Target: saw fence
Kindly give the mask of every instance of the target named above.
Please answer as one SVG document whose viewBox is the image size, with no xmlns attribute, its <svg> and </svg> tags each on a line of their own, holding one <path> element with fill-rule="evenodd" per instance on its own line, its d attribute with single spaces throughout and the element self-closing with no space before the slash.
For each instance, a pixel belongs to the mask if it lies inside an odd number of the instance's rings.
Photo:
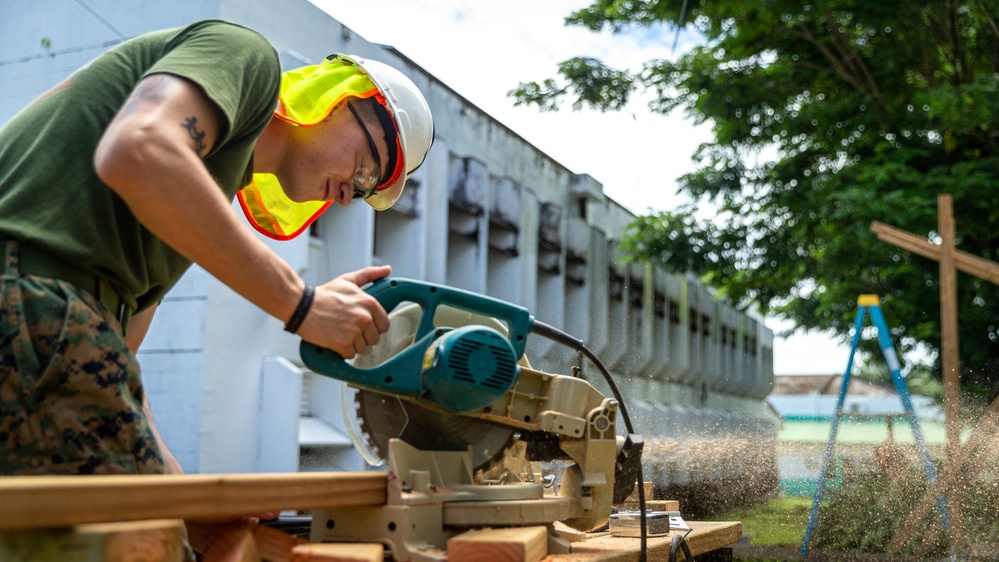
<svg viewBox="0 0 999 562">
<path fill-rule="evenodd" d="M 61 476 L 11 477 L 0 479 L 0 559 L 7 561 L 57 562 L 101 562 L 183 561 L 184 519 L 207 519 L 271 511 L 377 506 L 386 502 L 386 472 L 160 476 Z M 637 561 L 639 554 L 639 538 L 613 536 L 608 532 L 566 534 L 572 547 L 569 554 L 549 554 L 547 544 L 548 529 L 542 526 L 470 530 L 449 540 L 447 561 L 487 560 L 501 562 Z M 262 525 L 234 527 L 216 535 L 204 561 L 345 562 L 382 562 L 386 553 L 380 544 L 314 543 Z M 724 549 L 742 538 L 740 522 L 687 522 L 692 529 L 686 538 L 693 556 Z M 673 534 L 660 534 L 648 538 L 648 560 L 667 560 Z M 657 502 L 669 510 L 677 507 L 674 502 Z"/>
</svg>

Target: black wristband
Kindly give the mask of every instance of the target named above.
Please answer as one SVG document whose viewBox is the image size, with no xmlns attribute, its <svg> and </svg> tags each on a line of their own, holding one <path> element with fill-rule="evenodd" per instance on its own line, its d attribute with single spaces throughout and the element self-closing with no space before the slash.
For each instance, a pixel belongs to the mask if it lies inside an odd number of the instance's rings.
<svg viewBox="0 0 999 562">
<path fill-rule="evenodd" d="M 296 309 L 284 328 L 285 332 L 296 333 L 304 320 L 312 304 L 315 294 L 315 289 L 312 285 L 306 284 L 302 296 Z"/>
</svg>

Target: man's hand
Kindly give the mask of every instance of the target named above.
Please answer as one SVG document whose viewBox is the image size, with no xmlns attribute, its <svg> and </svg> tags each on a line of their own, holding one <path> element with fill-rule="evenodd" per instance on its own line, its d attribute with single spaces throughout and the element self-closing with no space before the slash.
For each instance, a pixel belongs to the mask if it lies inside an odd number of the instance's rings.
<svg viewBox="0 0 999 562">
<path fill-rule="evenodd" d="M 388 315 L 376 299 L 360 288 L 369 283 L 387 276 L 392 272 L 389 266 L 366 268 L 345 274 L 317 288 L 314 301 L 297 334 L 308 342 L 333 350 L 346 359 L 352 358 L 377 342 L 379 336 L 389 329 Z"/>
</svg>

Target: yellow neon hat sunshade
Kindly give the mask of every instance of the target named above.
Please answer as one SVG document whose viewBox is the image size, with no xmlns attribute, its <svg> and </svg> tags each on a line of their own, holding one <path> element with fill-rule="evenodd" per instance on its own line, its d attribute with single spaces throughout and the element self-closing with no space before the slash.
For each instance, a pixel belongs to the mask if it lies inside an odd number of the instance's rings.
<svg viewBox="0 0 999 562">
<path fill-rule="evenodd" d="M 278 107 L 275 111 L 275 116 L 296 126 L 311 127 L 326 119 L 337 105 L 349 98 L 366 98 L 378 95 L 378 89 L 370 77 L 350 61 L 340 58 L 325 59 L 321 64 L 299 68 L 282 73 Z M 277 177 L 272 174 L 254 174 L 252 182 L 236 194 L 245 215 L 253 227 L 264 235 L 277 240 L 289 240 L 299 235 L 331 205 L 331 201 L 296 202 L 287 197 Z"/>
</svg>

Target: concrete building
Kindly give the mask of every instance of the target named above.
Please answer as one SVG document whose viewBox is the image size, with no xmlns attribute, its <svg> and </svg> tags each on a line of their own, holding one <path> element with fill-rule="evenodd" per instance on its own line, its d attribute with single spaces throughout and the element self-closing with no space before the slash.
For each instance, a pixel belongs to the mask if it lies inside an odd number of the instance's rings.
<svg viewBox="0 0 999 562">
<path fill-rule="evenodd" d="M 115 0 L 51 0 L 45 3 L 13 0 L 0 4 L 0 122 L 101 52 L 143 32 L 209 18 L 222 18 L 256 29 L 273 42 L 286 69 L 317 62 L 334 51 L 381 60 L 407 73 L 425 93 L 435 118 L 436 141 L 427 161 L 407 187 L 404 198 L 389 211 L 377 213 L 364 204 L 329 210 L 304 237 L 272 246 L 311 283 L 319 284 L 341 273 L 374 264 L 392 264 L 395 275 L 455 286 L 521 304 L 543 321 L 583 339 L 612 371 L 638 431 L 647 437 L 646 478 L 664 486 L 733 479 L 775 470 L 774 446 L 779 422 L 763 401 L 771 390 L 773 334 L 759 318 L 748 316 L 719 301 L 698 280 L 622 261 L 617 244 L 633 215 L 604 194 L 601 184 L 581 170 L 568 170 L 393 48 L 372 44 L 305 0 L 276 3 L 224 0 L 132 1 L 124 11 Z M 281 324 L 195 266 L 167 296 L 139 355 L 146 386 L 162 433 L 187 471 L 202 473 L 366 468 L 347 437 L 339 382 L 307 372 L 299 359 L 297 338 L 283 332 Z M 536 338 L 529 342 L 528 355 L 535 368 L 565 375 L 575 363 L 598 388 L 606 389 L 593 368 L 556 344 Z M 738 443 L 745 455 L 723 454 L 717 443 Z"/>
</svg>

